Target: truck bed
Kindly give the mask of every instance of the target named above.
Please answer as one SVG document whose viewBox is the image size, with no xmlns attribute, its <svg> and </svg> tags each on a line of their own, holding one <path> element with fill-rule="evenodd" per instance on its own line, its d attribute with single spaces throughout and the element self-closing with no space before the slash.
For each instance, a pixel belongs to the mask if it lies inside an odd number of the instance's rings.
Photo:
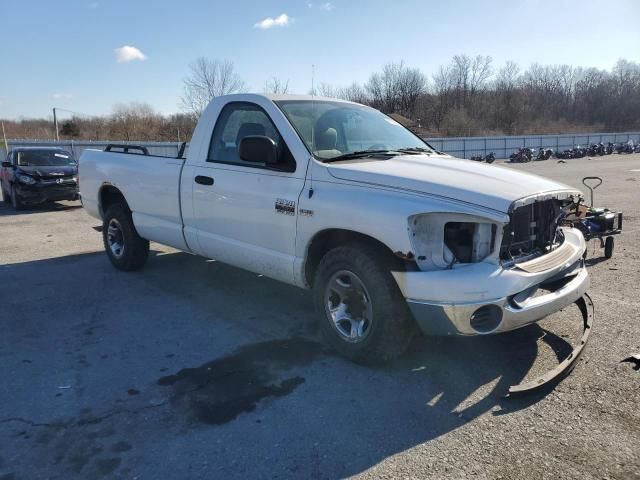
<svg viewBox="0 0 640 480">
<path fill-rule="evenodd" d="M 102 220 L 99 197 L 102 189 L 112 185 L 122 192 L 132 213 L 136 227 L 140 236 L 183 250 L 188 250 L 182 231 L 182 220 L 180 208 L 180 179 L 185 159 L 159 156 L 111 151 L 87 150 L 83 153 L 79 166 L 79 174 L 83 203 L 88 213 L 97 218 Z"/>
</svg>

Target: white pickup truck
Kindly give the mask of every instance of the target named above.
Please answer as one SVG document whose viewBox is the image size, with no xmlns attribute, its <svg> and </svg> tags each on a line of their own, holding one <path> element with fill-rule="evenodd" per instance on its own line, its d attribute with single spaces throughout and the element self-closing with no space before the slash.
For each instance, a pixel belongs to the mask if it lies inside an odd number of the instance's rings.
<svg viewBox="0 0 640 480">
<path fill-rule="evenodd" d="M 583 261 L 585 241 L 580 231 L 560 225 L 564 209 L 577 200 L 581 192 L 562 184 L 512 169 L 454 158 L 440 153 L 391 118 L 371 108 L 346 101 L 305 96 L 237 94 L 213 99 L 199 121 L 185 159 L 151 156 L 141 147 L 114 147 L 104 151 L 85 151 L 80 160 L 79 173 L 83 206 L 90 215 L 102 220 L 105 250 L 114 266 L 125 271 L 143 267 L 152 241 L 217 260 L 304 288 L 311 289 L 326 339 L 340 353 L 358 362 L 382 362 L 402 353 L 417 327 L 427 334 L 490 334 L 512 330 L 536 321 L 582 298 L 590 282 Z"/>
</svg>

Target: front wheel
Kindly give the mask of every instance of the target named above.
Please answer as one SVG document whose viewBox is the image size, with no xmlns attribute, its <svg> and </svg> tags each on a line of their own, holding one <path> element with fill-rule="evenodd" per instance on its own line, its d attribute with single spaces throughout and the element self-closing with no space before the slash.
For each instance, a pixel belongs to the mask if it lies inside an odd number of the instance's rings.
<svg viewBox="0 0 640 480">
<path fill-rule="evenodd" d="M 327 253 L 320 262 L 315 277 L 313 289 L 314 302 L 317 310 L 321 317 L 321 329 L 328 344 L 345 357 L 358 363 L 367 364 L 380 364 L 399 356 L 406 350 L 415 331 L 413 319 L 397 285 L 387 266 L 383 264 L 387 253 L 363 243 L 337 247 Z"/>
<path fill-rule="evenodd" d="M 102 233 L 105 250 L 110 260 L 115 267 L 124 271 L 131 271 L 140 269 L 144 264 L 148 256 L 149 248 L 149 242 L 138 235 L 132 220 L 130 212 L 121 205 L 114 205 L 109 208 L 104 216 Z"/>
</svg>

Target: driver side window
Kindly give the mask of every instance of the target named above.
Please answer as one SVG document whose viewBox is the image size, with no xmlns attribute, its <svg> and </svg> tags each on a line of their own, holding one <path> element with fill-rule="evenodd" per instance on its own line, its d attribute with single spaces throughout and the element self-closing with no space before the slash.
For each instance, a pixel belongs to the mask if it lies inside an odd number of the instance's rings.
<svg viewBox="0 0 640 480">
<path fill-rule="evenodd" d="M 220 113 L 214 129 L 208 153 L 207 162 L 235 164 L 257 168 L 266 168 L 263 164 L 243 161 L 240 157 L 239 152 L 241 140 L 248 136 L 266 136 L 272 139 L 277 147 L 278 154 L 281 158 L 281 169 L 287 171 L 295 171 L 295 162 L 285 143 L 274 125 L 264 110 L 255 104 L 235 102 L 226 105 Z"/>
</svg>

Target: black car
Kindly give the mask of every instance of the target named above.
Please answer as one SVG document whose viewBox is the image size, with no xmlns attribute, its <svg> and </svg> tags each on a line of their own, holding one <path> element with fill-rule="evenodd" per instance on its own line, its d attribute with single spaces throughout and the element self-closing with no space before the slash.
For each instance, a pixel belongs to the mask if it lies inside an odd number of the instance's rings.
<svg viewBox="0 0 640 480">
<path fill-rule="evenodd" d="M 77 163 L 69 152 L 59 148 L 45 147 L 26 147 L 12 149 L 9 153 L 0 170 L 0 187 L 5 203 L 10 201 L 17 211 L 27 204 L 35 204 L 63 200 L 75 200 L 79 199 L 77 178 L 78 172 Z"/>
</svg>

